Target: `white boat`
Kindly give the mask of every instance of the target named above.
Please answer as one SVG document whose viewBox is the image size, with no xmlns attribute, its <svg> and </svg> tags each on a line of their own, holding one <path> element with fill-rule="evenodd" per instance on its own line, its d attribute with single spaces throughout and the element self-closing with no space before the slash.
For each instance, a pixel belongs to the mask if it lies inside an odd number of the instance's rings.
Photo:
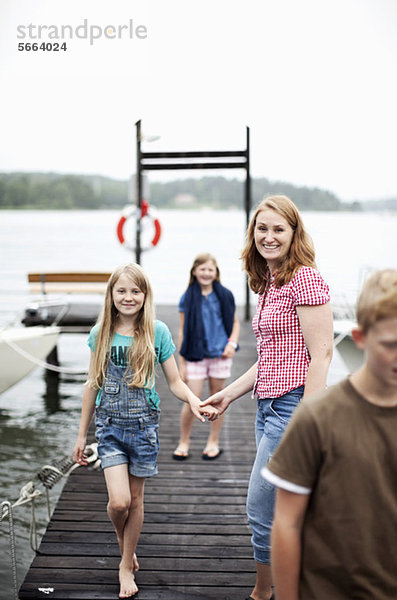
<svg viewBox="0 0 397 600">
<path fill-rule="evenodd" d="M 22 379 L 44 360 L 55 346 L 60 332 L 60 328 L 56 326 L 35 326 L 37 327 L 24 328 L 10 327 L 0 331 L 0 394 Z"/>
</svg>

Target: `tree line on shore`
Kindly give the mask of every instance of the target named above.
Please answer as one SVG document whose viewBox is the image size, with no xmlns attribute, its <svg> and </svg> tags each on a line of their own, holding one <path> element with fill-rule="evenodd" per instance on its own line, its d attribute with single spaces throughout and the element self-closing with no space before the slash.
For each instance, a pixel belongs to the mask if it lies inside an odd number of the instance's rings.
<svg viewBox="0 0 397 600">
<path fill-rule="evenodd" d="M 13 173 L 0 173 L 0 209 L 100 209 L 121 208 L 131 202 L 133 184 L 131 180 L 118 180 L 103 176 L 48 173 L 32 173 L 17 172 Z M 152 181 L 149 185 L 148 202 L 159 208 L 195 208 L 203 206 L 219 209 L 243 208 L 244 194 L 244 181 L 217 176 L 208 176 L 199 178 L 178 179 L 166 182 Z M 301 210 L 362 210 L 362 205 L 358 201 L 349 203 L 343 202 L 334 194 L 323 189 L 298 186 L 284 182 L 271 181 L 265 178 L 252 178 L 251 183 L 252 204 L 256 205 L 266 194 L 281 193 L 289 195 Z"/>
</svg>

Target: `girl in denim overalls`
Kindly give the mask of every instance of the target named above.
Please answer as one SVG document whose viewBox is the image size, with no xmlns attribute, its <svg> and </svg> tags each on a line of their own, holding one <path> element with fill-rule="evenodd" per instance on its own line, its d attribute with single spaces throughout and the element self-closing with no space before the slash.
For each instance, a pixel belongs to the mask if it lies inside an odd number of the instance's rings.
<svg viewBox="0 0 397 600">
<path fill-rule="evenodd" d="M 189 404 L 192 411 L 201 422 L 205 420 L 200 411 L 209 417 L 215 410 L 199 409 L 200 401 L 180 378 L 173 354 L 175 349 L 170 333 L 166 325 L 160 321 L 155 320 L 151 286 L 144 272 L 138 265 L 129 264 L 117 268 L 109 279 L 102 316 L 91 332 L 88 342 L 91 349 L 91 355 L 88 378 L 83 395 L 82 412 L 78 436 L 74 451 L 74 460 L 81 464 L 86 464 L 85 450 L 88 428 L 95 410 L 96 440 L 109 496 L 108 514 L 115 528 L 121 554 L 121 561 L 119 566 L 120 598 L 127 598 L 135 595 L 138 591 L 133 572 L 138 570 L 139 566 L 135 552 L 143 521 L 144 478 L 157 474 L 159 407 L 160 400 L 155 389 L 155 367 L 160 362 L 170 390 L 179 399 Z"/>
</svg>

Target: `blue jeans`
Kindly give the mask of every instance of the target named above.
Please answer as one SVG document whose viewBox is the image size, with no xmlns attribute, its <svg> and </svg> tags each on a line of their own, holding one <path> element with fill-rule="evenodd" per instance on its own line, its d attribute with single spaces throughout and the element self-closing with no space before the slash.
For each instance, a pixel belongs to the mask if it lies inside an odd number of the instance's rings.
<svg viewBox="0 0 397 600">
<path fill-rule="evenodd" d="M 254 551 L 254 557 L 256 562 L 264 564 L 270 564 L 270 556 L 271 544 L 270 540 L 273 517 L 275 496 L 275 488 L 261 476 L 261 470 L 269 462 L 277 447 L 294 410 L 299 403 L 304 393 L 304 385 L 276 398 L 257 399 L 258 408 L 256 418 L 255 430 L 257 451 L 250 478 L 247 499 L 247 515 L 252 533 L 251 539 Z"/>
</svg>

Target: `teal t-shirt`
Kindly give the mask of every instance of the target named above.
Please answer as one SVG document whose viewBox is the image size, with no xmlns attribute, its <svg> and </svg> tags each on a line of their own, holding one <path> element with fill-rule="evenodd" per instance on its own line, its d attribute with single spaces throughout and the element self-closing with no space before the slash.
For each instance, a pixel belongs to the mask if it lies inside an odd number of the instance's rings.
<svg viewBox="0 0 397 600">
<path fill-rule="evenodd" d="M 170 332 L 166 324 L 162 321 L 156 320 L 154 326 L 154 340 L 156 359 L 155 365 L 162 364 L 172 356 L 176 349 Z M 116 333 L 113 338 L 111 350 L 111 361 L 118 366 L 126 367 L 128 359 L 128 350 L 133 340 L 133 336 L 126 336 Z M 149 404 L 158 410 L 160 399 L 156 391 L 154 383 L 153 388 L 144 388 Z M 99 330 L 99 323 L 91 329 L 87 343 L 91 350 L 95 353 L 97 335 Z M 96 406 L 100 405 L 101 390 L 99 390 L 96 400 Z"/>
</svg>

